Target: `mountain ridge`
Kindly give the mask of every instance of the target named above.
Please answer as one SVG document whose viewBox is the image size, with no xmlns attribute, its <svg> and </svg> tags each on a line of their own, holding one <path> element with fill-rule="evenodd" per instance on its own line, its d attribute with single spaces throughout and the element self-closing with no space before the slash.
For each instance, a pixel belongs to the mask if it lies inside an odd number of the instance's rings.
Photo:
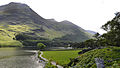
<svg viewBox="0 0 120 68">
<path fill-rule="evenodd" d="M 64 20 L 66 21 L 57 22 L 56 20 L 52 19 L 46 19 L 42 17 L 29 7 L 28 5 L 19 3 L 11 2 L 13 3 L 8 3 L 10 4 L 0 6 L 0 30 L 1 34 L 0 32 L 0 38 L 1 36 L 5 38 L 7 36 L 9 39 L 10 37 L 12 41 L 14 41 L 15 35 L 21 33 L 35 37 L 41 37 L 49 39 L 56 39 L 56 38 L 60 40 L 66 41 L 70 41 L 77 42 L 83 41 L 88 39 L 92 37 L 85 31 L 85 30 L 80 27 L 76 25 L 71 22 Z M 3 31 L 5 32 L 5 36 L 3 36 Z M 10 40 L 5 40 L 8 41 Z"/>
</svg>

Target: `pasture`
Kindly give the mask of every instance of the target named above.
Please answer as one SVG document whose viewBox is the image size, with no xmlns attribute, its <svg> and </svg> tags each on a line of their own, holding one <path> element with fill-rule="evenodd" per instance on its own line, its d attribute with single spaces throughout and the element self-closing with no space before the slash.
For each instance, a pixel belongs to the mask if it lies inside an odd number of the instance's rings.
<svg viewBox="0 0 120 68">
<path fill-rule="evenodd" d="M 70 62 L 70 58 L 76 58 L 78 55 L 79 57 L 78 52 L 82 51 L 80 50 L 68 50 L 62 51 L 64 50 L 60 51 L 43 51 L 43 57 L 49 60 L 54 61 L 60 65 L 64 65 L 69 63 Z"/>
</svg>

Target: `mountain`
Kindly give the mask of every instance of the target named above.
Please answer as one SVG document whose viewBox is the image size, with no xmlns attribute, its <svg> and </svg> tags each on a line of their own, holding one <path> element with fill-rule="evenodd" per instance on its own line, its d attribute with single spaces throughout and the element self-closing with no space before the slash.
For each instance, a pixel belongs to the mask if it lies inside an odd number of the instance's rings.
<svg viewBox="0 0 120 68">
<path fill-rule="evenodd" d="M 88 33 L 93 34 L 93 35 L 97 33 L 97 32 L 90 30 L 86 30 Z"/>
<path fill-rule="evenodd" d="M 19 45 L 19 44 L 22 45 L 20 43 L 18 44 L 18 42 L 20 41 L 17 41 L 14 39 L 17 34 L 21 33 L 35 37 L 41 37 L 46 38 L 51 40 L 54 39 L 59 39 L 65 41 L 69 41 L 78 42 L 86 40 L 92 37 L 86 31 L 80 27 L 76 25 L 71 22 L 64 20 L 66 21 L 57 22 L 56 20 L 52 19 L 46 19 L 37 14 L 36 12 L 31 9 L 28 5 L 20 3 L 16 3 L 12 2 L 11 3 L 4 5 L 0 6 L 0 45 L 3 45 L 7 43 L 5 42 L 7 42 L 11 43 L 6 45 L 16 44 L 15 45 Z"/>
</svg>

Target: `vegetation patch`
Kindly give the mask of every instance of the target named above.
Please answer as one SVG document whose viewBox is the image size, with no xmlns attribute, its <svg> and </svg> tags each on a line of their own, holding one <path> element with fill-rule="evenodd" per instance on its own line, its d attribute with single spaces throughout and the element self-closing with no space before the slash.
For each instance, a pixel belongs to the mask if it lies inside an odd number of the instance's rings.
<svg viewBox="0 0 120 68">
<path fill-rule="evenodd" d="M 43 51 L 43 57 L 49 59 L 47 60 L 55 61 L 57 64 L 65 66 L 63 65 L 65 65 L 69 63 L 70 62 L 70 58 L 74 58 L 78 56 L 79 56 L 78 53 L 78 52 L 82 50 L 69 50 L 67 51 Z"/>
<path fill-rule="evenodd" d="M 26 25 L 1 25 L 0 28 L 0 46 L 3 47 L 9 47 L 22 46 L 22 43 L 18 41 L 15 40 L 15 35 L 20 32 L 30 31 L 28 30 L 31 28 Z"/>
<path fill-rule="evenodd" d="M 57 66 L 53 65 L 49 62 L 45 65 L 45 68 L 57 68 Z"/>
<path fill-rule="evenodd" d="M 120 47 L 107 47 L 109 48 L 99 49 L 92 50 L 80 55 L 78 59 L 77 57 L 78 61 L 78 62 L 75 67 L 78 68 L 96 68 L 95 58 L 100 58 L 104 60 L 104 64 L 106 68 L 111 68 L 111 67 L 115 68 L 113 67 L 116 63 L 116 66 L 119 66 L 120 68 L 119 64 L 120 66 Z M 74 61 L 71 65 L 71 66 L 74 65 Z"/>
</svg>

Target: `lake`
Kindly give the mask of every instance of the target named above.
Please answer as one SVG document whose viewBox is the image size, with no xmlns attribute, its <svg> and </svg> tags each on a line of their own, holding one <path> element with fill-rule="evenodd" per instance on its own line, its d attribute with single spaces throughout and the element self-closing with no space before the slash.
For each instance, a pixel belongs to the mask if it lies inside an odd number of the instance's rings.
<svg viewBox="0 0 120 68">
<path fill-rule="evenodd" d="M 35 55 L 35 50 L 25 50 L 17 48 L 0 48 L 0 68 L 42 68 L 44 64 L 43 63 L 39 63 L 36 59 L 35 57 L 36 53 Z"/>
</svg>

